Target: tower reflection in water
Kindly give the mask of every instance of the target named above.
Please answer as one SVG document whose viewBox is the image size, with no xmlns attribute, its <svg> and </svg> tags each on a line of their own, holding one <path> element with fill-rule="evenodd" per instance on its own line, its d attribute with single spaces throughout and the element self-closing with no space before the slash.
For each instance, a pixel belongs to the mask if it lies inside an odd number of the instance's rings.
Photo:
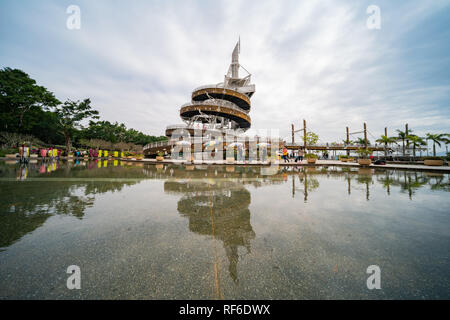
<svg viewBox="0 0 450 320">
<path fill-rule="evenodd" d="M 230 277 L 237 283 L 238 279 L 237 267 L 239 260 L 239 255 L 238 251 L 239 247 L 245 248 L 248 254 L 252 251 L 250 241 L 255 238 L 255 233 L 250 222 L 250 213 L 249 206 L 251 202 L 251 196 L 249 191 L 243 186 L 242 182 L 235 180 L 191 179 L 186 181 L 166 181 L 164 185 L 165 192 L 183 194 L 177 205 L 178 212 L 189 220 L 189 230 L 200 235 L 208 235 L 213 237 L 214 241 L 221 241 L 228 259 L 228 269 Z M 215 260 L 217 260 L 217 248 L 214 247 Z"/>
</svg>

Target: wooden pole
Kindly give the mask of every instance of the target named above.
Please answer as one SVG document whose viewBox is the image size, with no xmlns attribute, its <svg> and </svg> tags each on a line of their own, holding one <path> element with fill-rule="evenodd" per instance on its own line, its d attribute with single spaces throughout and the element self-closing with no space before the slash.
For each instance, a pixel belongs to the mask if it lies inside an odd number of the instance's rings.
<svg viewBox="0 0 450 320">
<path fill-rule="evenodd" d="M 346 127 L 346 143 L 349 144 L 350 143 L 349 140 L 349 127 Z"/>
<path fill-rule="evenodd" d="M 406 124 L 405 127 L 406 143 L 406 148 L 408 148 L 409 144 L 409 140 L 407 138 L 409 133 L 407 132 L 409 131 L 408 128 L 408 124 Z"/>
<path fill-rule="evenodd" d="M 307 134 L 306 125 L 306 121 L 304 118 L 303 123 L 304 129 L 303 127 L 304 135 L 304 148 L 306 154 L 307 142 L 306 136 Z"/>
<path fill-rule="evenodd" d="M 364 123 L 364 132 L 365 148 L 367 149 L 368 144 L 367 141 L 367 127 L 365 121 Z"/>
<path fill-rule="evenodd" d="M 350 143 L 349 136 L 349 127 L 346 127 L 346 140 L 347 148 Z M 347 150 L 347 156 L 351 155 L 350 154 L 350 150 Z"/>
<path fill-rule="evenodd" d="M 291 124 L 292 134 L 292 144 L 296 143 L 295 142 L 294 135 L 294 124 Z"/>
<path fill-rule="evenodd" d="M 385 157 L 387 157 L 387 143 L 385 143 Z M 384 132 L 385 130 L 385 136 L 387 139 L 387 128 L 386 126 Z"/>
</svg>

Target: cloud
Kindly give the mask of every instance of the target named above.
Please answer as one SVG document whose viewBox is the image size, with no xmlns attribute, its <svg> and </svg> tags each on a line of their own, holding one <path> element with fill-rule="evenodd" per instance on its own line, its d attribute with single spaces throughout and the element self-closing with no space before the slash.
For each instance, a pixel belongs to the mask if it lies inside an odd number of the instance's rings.
<svg viewBox="0 0 450 320">
<path fill-rule="evenodd" d="M 131 3 L 108 1 L 71 1 L 82 9 L 82 30 L 70 31 L 65 27 L 66 7 L 71 3 L 62 1 L 24 2 L 20 6 L 13 1 L 2 1 L 0 59 L 2 66 L 21 68 L 51 90 L 62 100 L 89 97 L 104 119 L 121 122 L 150 134 L 162 135 L 167 124 L 180 123 L 179 107 L 190 99 L 191 91 L 197 86 L 221 82 L 231 60 L 231 53 L 237 40 L 241 36 L 241 64 L 251 72 L 256 89 L 250 114 L 253 128 L 278 128 L 284 138 L 290 135 L 290 123 L 300 127 L 302 119 L 306 119 L 310 128 L 319 134 L 321 141 L 339 141 L 343 139 L 346 125 L 356 132 L 367 122 L 369 130 L 375 136 L 382 134 L 386 125 L 392 133 L 407 122 L 417 133 L 450 131 L 449 34 L 449 4 L 443 1 L 411 1 L 404 3 L 379 0 L 377 4 L 381 9 L 381 30 L 369 30 L 366 26 L 368 2 L 339 1 L 135 1 Z"/>
</svg>

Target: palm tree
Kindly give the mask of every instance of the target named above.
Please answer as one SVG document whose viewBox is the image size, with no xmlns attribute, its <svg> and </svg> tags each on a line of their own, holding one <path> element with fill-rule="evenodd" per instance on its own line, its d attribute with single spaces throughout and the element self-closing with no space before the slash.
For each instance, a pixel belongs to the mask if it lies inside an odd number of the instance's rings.
<svg viewBox="0 0 450 320">
<path fill-rule="evenodd" d="M 419 147 L 427 144 L 426 143 L 423 139 L 424 138 L 414 135 L 408 135 L 407 138 L 409 140 L 413 147 L 413 157 L 415 160 L 416 152 L 415 154 L 416 147 Z"/>
<path fill-rule="evenodd" d="M 377 139 L 376 142 L 379 143 L 384 143 L 385 147 L 385 157 L 387 157 L 387 148 L 389 144 L 396 143 L 396 140 L 398 140 L 394 137 L 388 137 L 384 135 L 381 135 L 381 138 Z"/>
<path fill-rule="evenodd" d="M 405 155 L 405 140 L 408 140 L 408 135 L 412 133 L 412 130 L 408 130 L 407 134 L 406 131 L 402 131 L 398 129 L 397 128 L 398 137 L 397 135 L 397 140 L 402 140 L 402 152 L 404 157 Z"/>
<path fill-rule="evenodd" d="M 361 145 L 365 145 L 365 143 L 366 143 L 364 138 L 359 138 L 361 137 L 357 138 L 356 143 L 357 141 L 357 144 Z M 367 138 L 367 145 L 370 145 L 371 144 L 369 140 Z"/>
<path fill-rule="evenodd" d="M 343 140 L 342 141 L 344 145 L 353 145 L 354 143 L 354 141 L 350 140 L 349 139 L 348 144 L 346 139 L 345 139 Z"/>
<path fill-rule="evenodd" d="M 448 134 L 435 134 L 427 133 L 425 138 L 427 141 L 430 140 L 433 142 L 433 156 L 436 156 L 436 143 L 440 148 L 441 144 L 440 142 L 442 142 L 446 143 L 450 140 L 447 137 L 450 135 Z"/>
</svg>

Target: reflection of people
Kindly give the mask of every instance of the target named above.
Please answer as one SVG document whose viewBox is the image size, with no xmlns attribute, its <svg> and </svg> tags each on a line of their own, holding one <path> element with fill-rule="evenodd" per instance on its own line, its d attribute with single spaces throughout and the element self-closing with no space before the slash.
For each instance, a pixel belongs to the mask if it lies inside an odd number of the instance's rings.
<svg viewBox="0 0 450 320">
<path fill-rule="evenodd" d="M 21 165 L 21 166 L 18 171 L 17 180 L 24 180 L 26 179 L 28 174 L 28 170 L 26 165 Z"/>
</svg>

